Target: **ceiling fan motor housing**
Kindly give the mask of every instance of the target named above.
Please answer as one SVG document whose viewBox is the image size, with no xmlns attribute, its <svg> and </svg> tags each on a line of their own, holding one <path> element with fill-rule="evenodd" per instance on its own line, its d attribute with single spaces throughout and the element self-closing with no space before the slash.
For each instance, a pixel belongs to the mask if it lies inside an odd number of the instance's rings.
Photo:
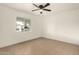
<svg viewBox="0 0 79 59">
<path fill-rule="evenodd" d="M 39 5 L 40 10 L 41 9 L 45 7 L 43 5 Z"/>
</svg>

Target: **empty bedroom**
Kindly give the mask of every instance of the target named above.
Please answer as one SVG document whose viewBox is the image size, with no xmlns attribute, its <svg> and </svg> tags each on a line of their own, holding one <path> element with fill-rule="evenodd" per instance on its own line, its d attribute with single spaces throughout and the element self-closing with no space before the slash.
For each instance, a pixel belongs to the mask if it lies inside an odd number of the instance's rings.
<svg viewBox="0 0 79 59">
<path fill-rule="evenodd" d="M 0 3 L 0 55 L 79 55 L 79 3 Z"/>
</svg>

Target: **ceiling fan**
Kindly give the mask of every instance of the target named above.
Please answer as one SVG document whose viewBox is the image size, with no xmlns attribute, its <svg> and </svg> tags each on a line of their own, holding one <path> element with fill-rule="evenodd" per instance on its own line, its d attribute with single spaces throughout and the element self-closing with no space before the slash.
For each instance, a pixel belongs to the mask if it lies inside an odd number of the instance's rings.
<svg viewBox="0 0 79 59">
<path fill-rule="evenodd" d="M 34 6 L 38 8 L 39 9 L 35 9 L 31 11 L 36 11 L 40 10 L 51 12 L 49 11 L 53 11 L 49 9 L 45 9 L 46 7 L 50 5 L 50 3 L 46 3 L 45 5 L 39 5 L 39 6 L 35 4 L 33 4 Z M 44 13 L 41 11 L 40 14 Z"/>
</svg>

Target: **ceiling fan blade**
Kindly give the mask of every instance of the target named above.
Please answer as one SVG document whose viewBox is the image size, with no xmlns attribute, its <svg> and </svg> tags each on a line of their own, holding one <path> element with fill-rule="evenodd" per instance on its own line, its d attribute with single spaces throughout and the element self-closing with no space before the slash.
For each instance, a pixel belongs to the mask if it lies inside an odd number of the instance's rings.
<svg viewBox="0 0 79 59">
<path fill-rule="evenodd" d="M 36 6 L 38 8 L 40 7 L 35 4 L 32 5 Z"/>
<path fill-rule="evenodd" d="M 36 10 L 32 10 L 32 11 L 36 11 L 41 9 L 34 9 Z"/>
<path fill-rule="evenodd" d="M 45 4 L 44 8 L 50 5 L 50 3 L 46 3 L 46 6 Z"/>
<path fill-rule="evenodd" d="M 51 12 L 50 11 L 52 10 L 48 9 L 44 9 L 43 10 Z"/>
</svg>

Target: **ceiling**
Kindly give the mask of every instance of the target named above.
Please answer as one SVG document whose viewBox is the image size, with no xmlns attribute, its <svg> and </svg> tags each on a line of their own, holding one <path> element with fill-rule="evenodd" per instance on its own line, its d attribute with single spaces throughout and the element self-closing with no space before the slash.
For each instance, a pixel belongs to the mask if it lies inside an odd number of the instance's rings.
<svg viewBox="0 0 79 59">
<path fill-rule="evenodd" d="M 43 11 L 43 12 L 42 16 L 43 15 L 47 15 L 51 13 L 62 11 L 69 10 L 79 9 L 79 3 L 51 3 L 50 6 L 46 7 L 46 9 L 51 9 L 52 11 L 51 12 Z M 32 12 L 34 11 L 31 10 L 38 9 L 31 3 L 2 3 L 4 4 L 0 4 L 11 8 L 12 8 L 22 11 L 30 13 L 36 15 L 41 15 L 41 14 L 40 13 L 41 10 L 37 11 Z M 36 3 L 37 5 L 42 4 L 46 4 L 44 3 Z"/>
</svg>

